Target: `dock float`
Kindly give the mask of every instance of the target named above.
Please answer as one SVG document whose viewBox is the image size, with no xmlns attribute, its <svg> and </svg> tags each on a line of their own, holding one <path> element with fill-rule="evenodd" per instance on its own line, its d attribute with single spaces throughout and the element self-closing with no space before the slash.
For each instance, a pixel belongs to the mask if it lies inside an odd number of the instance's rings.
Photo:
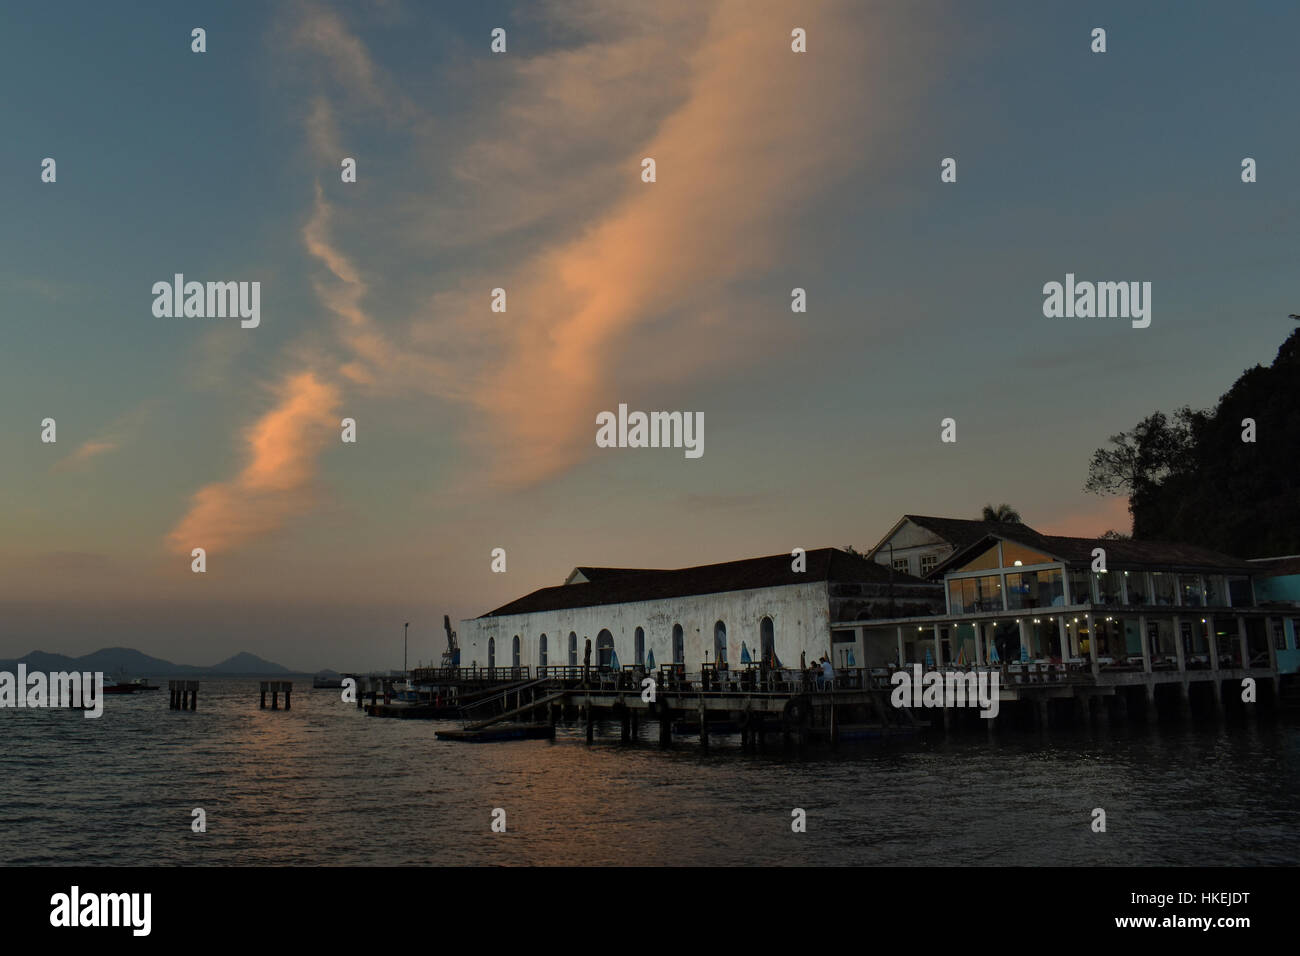
<svg viewBox="0 0 1300 956">
<path fill-rule="evenodd" d="M 466 742 L 493 742 L 509 740 L 534 739 L 553 739 L 555 735 L 555 728 L 547 724 L 519 723 L 499 723 L 491 726 L 475 729 L 452 729 L 435 731 L 436 739 Z"/>
</svg>

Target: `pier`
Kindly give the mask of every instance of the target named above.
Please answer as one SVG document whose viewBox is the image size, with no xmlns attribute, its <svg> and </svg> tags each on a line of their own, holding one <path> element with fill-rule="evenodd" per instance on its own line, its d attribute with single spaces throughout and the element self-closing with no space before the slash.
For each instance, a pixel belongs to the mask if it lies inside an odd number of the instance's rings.
<svg viewBox="0 0 1300 956">
<path fill-rule="evenodd" d="M 286 711 L 291 709 L 291 702 L 292 682 L 284 681 L 260 681 L 260 704 L 259 709 L 267 709 L 267 694 L 271 693 L 271 710 L 279 710 L 278 697 L 280 693 L 284 693 L 284 707 Z"/>
<path fill-rule="evenodd" d="M 197 707 L 197 697 L 199 686 L 199 681 L 193 680 L 168 680 L 169 696 L 169 709 L 195 711 Z"/>
<path fill-rule="evenodd" d="M 976 675 L 998 672 L 998 716 L 982 719 L 978 707 L 893 707 L 895 666 L 838 669 L 833 680 L 824 681 L 795 670 L 750 666 L 728 669 L 706 664 L 689 675 L 681 664 L 649 672 L 632 664 L 618 671 L 579 667 L 506 668 L 425 668 L 412 673 L 413 684 L 439 687 L 443 693 L 462 679 L 473 689 L 456 712 L 464 725 L 459 731 L 439 733 L 445 740 L 507 739 L 548 734 L 518 732 L 520 727 L 545 723 L 552 731 L 559 722 L 578 723 L 591 743 L 599 733 L 615 732 L 623 743 L 639 738 L 642 725 L 655 722 L 659 744 L 670 747 L 675 736 L 695 736 L 706 750 L 713 735 L 739 734 L 743 750 L 765 746 L 769 734 L 799 746 L 818 741 L 834 746 L 846 740 L 911 737 L 931 727 L 949 732 L 982 726 L 992 732 L 1002 725 L 1044 730 L 1133 720 L 1144 722 L 1193 718 L 1224 719 L 1231 714 L 1253 719 L 1257 707 L 1270 711 L 1287 697 L 1275 691 L 1276 672 L 1268 666 L 1231 667 L 1226 659 L 1217 669 L 1196 660 L 1184 669 L 1113 665 L 1094 670 L 1082 662 L 923 667 L 925 673 Z M 1243 677 L 1255 679 L 1259 703 L 1241 703 L 1240 686 Z M 653 701 L 643 694 L 643 679 L 655 678 Z"/>
</svg>

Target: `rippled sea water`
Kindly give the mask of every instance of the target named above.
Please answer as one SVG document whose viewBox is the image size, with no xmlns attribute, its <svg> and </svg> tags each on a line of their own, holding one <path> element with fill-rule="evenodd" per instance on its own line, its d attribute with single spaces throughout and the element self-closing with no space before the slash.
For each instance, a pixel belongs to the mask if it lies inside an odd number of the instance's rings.
<svg viewBox="0 0 1300 956">
<path fill-rule="evenodd" d="M 1124 725 L 1075 731 L 936 734 L 903 743 L 846 743 L 837 751 L 812 746 L 801 757 L 770 734 L 765 753 L 742 753 L 738 737 L 714 736 L 706 755 L 693 737 L 678 738 L 672 750 L 660 750 L 653 722 L 631 746 L 619 744 L 616 724 L 588 747 L 581 726 L 561 727 L 557 740 L 470 744 L 435 741 L 437 722 L 368 718 L 333 690 L 296 689 L 291 711 L 259 710 L 257 681 L 204 681 L 195 713 L 169 711 L 167 690 L 106 698 L 104 717 L 92 721 L 70 711 L 0 710 L 0 862 L 11 864 L 438 865 L 687 864 L 1295 865 L 1300 862 L 1300 728 L 1293 724 L 1163 726 Z M 807 833 L 791 832 L 791 809 L 807 811 Z M 191 810 L 206 810 L 207 833 L 191 832 Z M 1093 807 L 1107 811 L 1107 833 L 1089 827 Z M 492 810 L 506 810 L 507 833 L 491 832 Z"/>
</svg>

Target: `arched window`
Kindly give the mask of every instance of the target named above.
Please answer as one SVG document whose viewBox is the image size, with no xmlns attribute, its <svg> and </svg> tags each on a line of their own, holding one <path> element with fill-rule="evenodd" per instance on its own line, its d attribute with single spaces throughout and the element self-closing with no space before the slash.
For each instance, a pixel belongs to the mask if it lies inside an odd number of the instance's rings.
<svg viewBox="0 0 1300 956">
<path fill-rule="evenodd" d="M 642 627 L 635 628 L 634 643 L 634 654 L 635 664 L 639 666 L 644 666 L 645 662 L 645 633 Z"/>
<path fill-rule="evenodd" d="M 543 633 L 539 639 L 539 664 L 544 667 L 547 666 L 548 644 L 547 634 Z"/>
<path fill-rule="evenodd" d="M 715 623 L 714 636 L 714 659 L 717 664 L 727 663 L 727 637 L 725 624 L 720 620 Z"/>
<path fill-rule="evenodd" d="M 515 635 L 513 639 L 512 648 L 512 666 L 517 668 L 521 666 L 521 641 L 519 635 Z"/>
<path fill-rule="evenodd" d="M 488 644 L 488 664 L 489 668 L 495 667 L 495 638 L 490 636 Z"/>
<path fill-rule="evenodd" d="M 774 626 L 771 617 L 764 617 L 760 624 L 760 659 L 763 665 L 770 667 L 775 657 L 774 648 Z"/>
<path fill-rule="evenodd" d="M 578 665 L 578 641 L 576 633 L 571 631 L 569 637 L 569 667 L 575 667 Z"/>
<path fill-rule="evenodd" d="M 612 665 L 612 660 L 614 652 L 614 642 L 611 632 L 603 628 L 598 635 L 596 647 L 598 665 L 601 670 L 608 670 Z"/>
<path fill-rule="evenodd" d="M 672 659 L 675 664 L 684 664 L 684 632 L 681 624 L 674 624 L 672 632 Z"/>
</svg>

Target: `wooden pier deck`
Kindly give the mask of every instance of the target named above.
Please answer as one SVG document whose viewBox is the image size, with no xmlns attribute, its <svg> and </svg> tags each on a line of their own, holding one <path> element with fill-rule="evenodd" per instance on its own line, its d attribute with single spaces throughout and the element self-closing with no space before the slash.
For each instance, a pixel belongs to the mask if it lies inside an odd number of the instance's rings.
<svg viewBox="0 0 1300 956">
<path fill-rule="evenodd" d="M 670 745 L 676 724 L 707 747 L 712 733 L 739 733 L 743 748 L 762 743 L 769 732 L 797 742 L 910 736 L 932 725 L 984 724 L 992 731 L 1000 721 L 1044 728 L 1090 720 L 1192 716 L 1193 709 L 1221 717 L 1236 698 L 1244 677 L 1255 679 L 1265 708 L 1276 703 L 1276 672 L 1267 667 L 1186 667 L 1180 670 L 1103 668 L 1096 672 L 1075 662 L 1032 665 L 1016 663 L 960 669 L 962 673 L 998 671 L 999 717 L 980 720 L 977 708 L 895 708 L 891 702 L 893 668 L 856 668 L 839 671 L 829 684 L 788 670 L 772 671 L 756 666 L 728 670 L 706 667 L 689 676 L 680 664 L 661 668 L 651 674 L 633 665 L 616 671 L 577 667 L 515 668 L 429 668 L 412 672 L 413 683 L 444 688 L 464 686 L 461 736 L 445 732 L 445 739 L 492 739 L 491 728 L 577 720 L 584 724 L 588 741 L 594 741 L 597 730 L 616 724 L 624 742 L 637 736 L 641 722 L 657 722 L 660 744 Z M 642 681 L 654 678 L 652 700 Z"/>
</svg>

